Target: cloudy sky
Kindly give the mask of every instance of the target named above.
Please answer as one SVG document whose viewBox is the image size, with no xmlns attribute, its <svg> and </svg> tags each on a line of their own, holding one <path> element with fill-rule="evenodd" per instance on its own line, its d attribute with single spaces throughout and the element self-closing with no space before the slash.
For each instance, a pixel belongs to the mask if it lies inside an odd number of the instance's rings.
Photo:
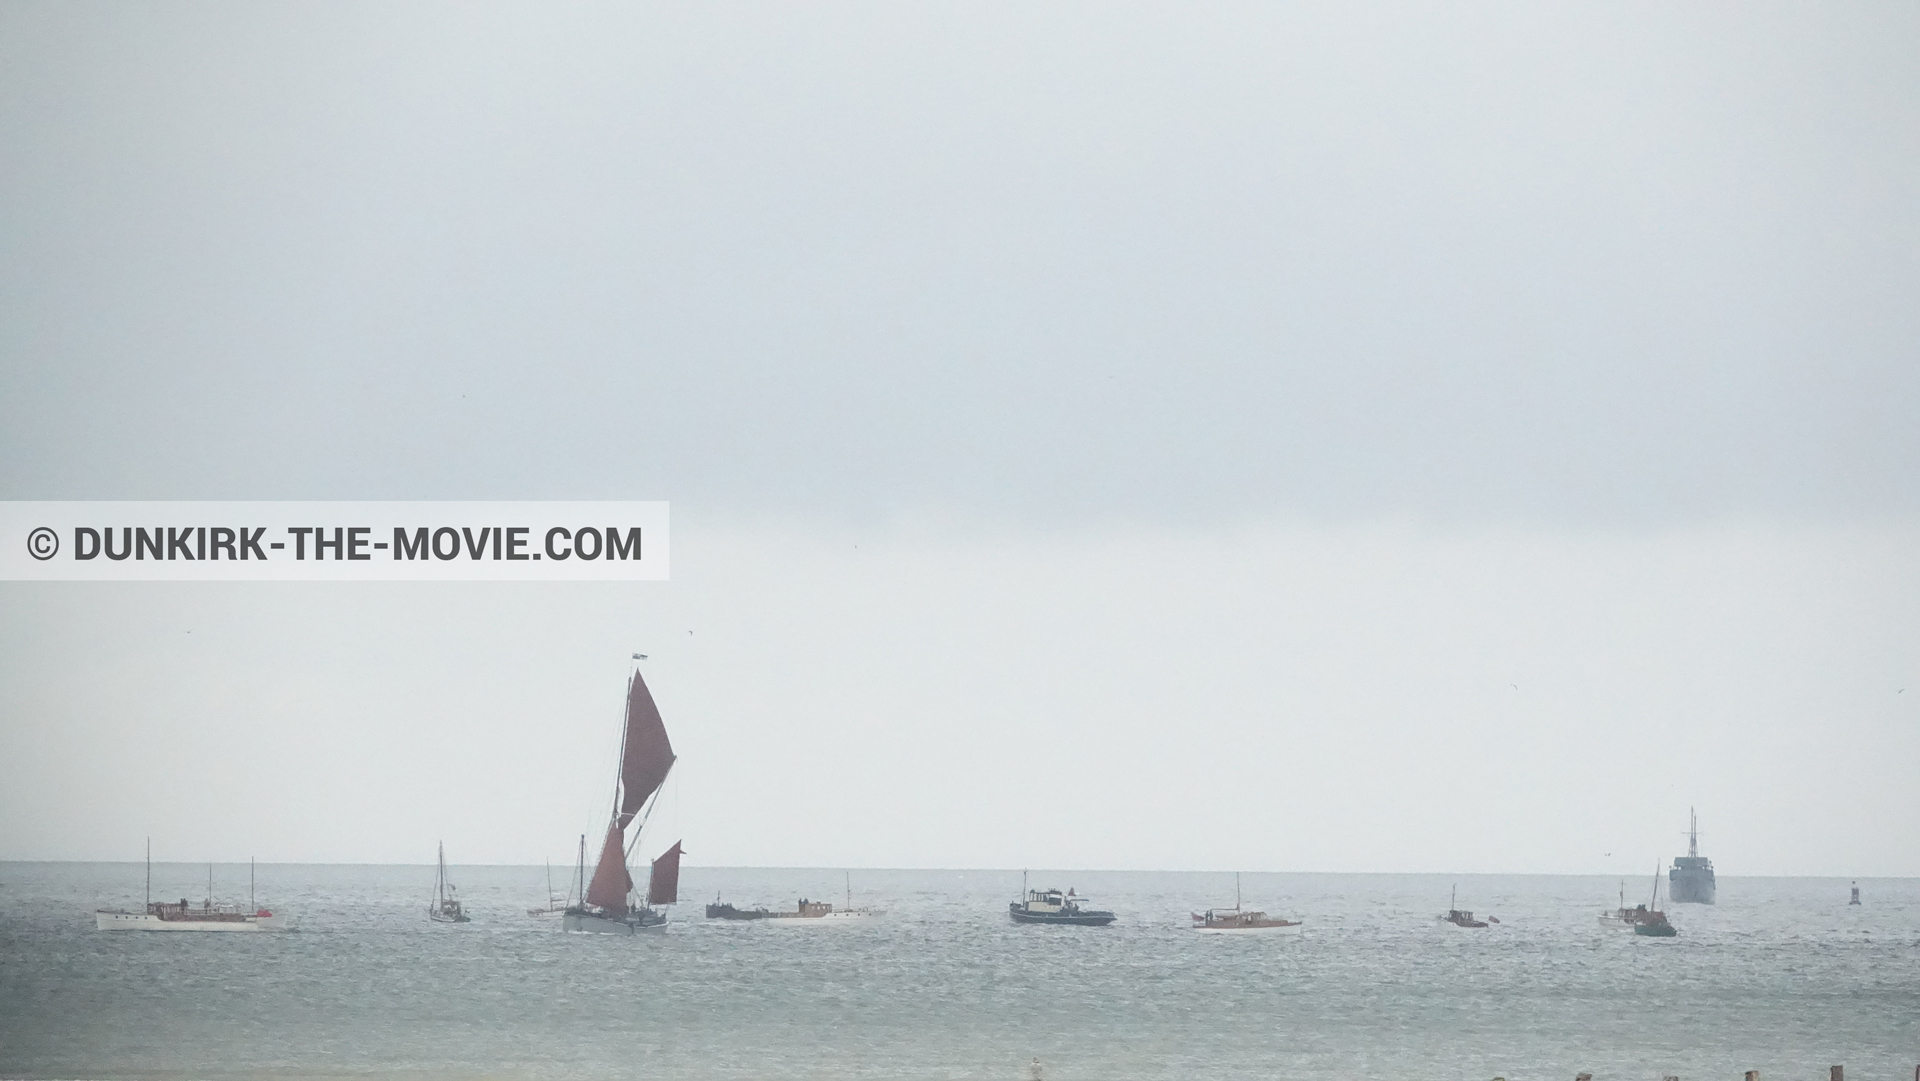
<svg viewBox="0 0 1920 1081">
<path fill-rule="evenodd" d="M 1672 854 L 1694 804 L 1723 874 L 1920 874 L 1920 482 L 1920 12 L 1907 5 L 573 5 L 12 3 L 0 9 L 0 499 L 670 499 L 674 580 L 610 586 L 0 584 L 0 858 L 136 858 L 143 836 L 180 858 L 425 861 L 440 837 L 462 861 L 559 862 L 603 810 L 627 654 L 639 650 L 682 757 L 648 848 L 683 835 L 695 863 L 1625 872 Z"/>
</svg>

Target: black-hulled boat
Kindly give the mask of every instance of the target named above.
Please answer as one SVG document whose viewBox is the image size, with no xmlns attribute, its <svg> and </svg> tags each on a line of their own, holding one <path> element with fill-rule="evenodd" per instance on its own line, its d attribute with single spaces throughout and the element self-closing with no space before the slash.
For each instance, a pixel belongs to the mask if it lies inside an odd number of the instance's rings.
<svg viewBox="0 0 1920 1081">
<path fill-rule="evenodd" d="M 1025 890 L 1025 900 L 1009 903 L 1009 914 L 1014 921 L 1020 923 L 1104 926 L 1113 922 L 1117 916 L 1111 911 L 1097 910 L 1085 907 L 1086 899 L 1077 896 L 1071 888 L 1064 893 L 1056 889 L 1040 890 Z"/>
<path fill-rule="evenodd" d="M 716 901 L 706 905 L 706 918 L 742 921 L 768 918 L 774 914 L 765 908 L 741 909 L 729 903 L 722 903 L 716 895 Z"/>
<path fill-rule="evenodd" d="M 1485 928 L 1489 926 L 1488 922 L 1475 919 L 1473 912 L 1466 910 L 1460 910 L 1453 906 L 1457 903 L 1457 886 L 1450 896 L 1450 909 L 1446 915 L 1439 917 L 1441 921 L 1465 928 Z"/>
<path fill-rule="evenodd" d="M 1660 883 L 1660 867 L 1656 864 L 1653 879 L 1653 891 L 1649 903 L 1640 911 L 1639 918 L 1632 928 L 1636 935 L 1651 937 L 1677 937 L 1677 930 L 1669 921 L 1665 913 L 1657 908 Z"/>
</svg>

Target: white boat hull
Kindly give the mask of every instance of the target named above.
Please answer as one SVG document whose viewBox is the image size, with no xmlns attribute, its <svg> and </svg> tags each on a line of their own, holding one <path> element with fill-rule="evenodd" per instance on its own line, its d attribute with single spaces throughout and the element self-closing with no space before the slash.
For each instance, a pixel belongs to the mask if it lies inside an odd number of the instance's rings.
<svg viewBox="0 0 1920 1081">
<path fill-rule="evenodd" d="M 787 916 L 768 917 L 759 922 L 783 925 L 800 926 L 844 926 L 870 922 L 885 914 L 877 911 L 856 911 L 831 912 L 818 916 L 805 917 Z"/>
<path fill-rule="evenodd" d="M 1303 932 L 1303 923 L 1294 923 L 1289 925 L 1265 927 L 1245 927 L 1241 928 L 1196 926 L 1192 928 L 1193 932 L 1204 934 L 1233 935 L 1297 935 Z"/>
<path fill-rule="evenodd" d="M 154 914 L 104 910 L 96 910 L 96 926 L 98 930 L 147 931 L 246 932 L 279 931 L 287 929 L 288 919 L 285 915 L 261 916 L 246 916 L 241 920 L 196 920 L 192 918 L 165 920 Z"/>
</svg>

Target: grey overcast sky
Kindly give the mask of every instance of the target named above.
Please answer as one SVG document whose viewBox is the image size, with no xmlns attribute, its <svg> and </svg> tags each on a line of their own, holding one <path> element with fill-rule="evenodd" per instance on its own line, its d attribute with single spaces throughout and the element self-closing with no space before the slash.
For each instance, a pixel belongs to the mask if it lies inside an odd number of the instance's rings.
<svg viewBox="0 0 1920 1081">
<path fill-rule="evenodd" d="M 640 650 L 684 757 L 669 797 L 692 860 L 711 863 L 1622 871 L 1670 854 L 1690 802 L 1701 805 L 1723 873 L 1920 874 L 1920 569 L 1920 9 L 1908 4 L 1300 5 L 1278 4 L 15 4 L 0 5 L 0 499 L 671 499 L 675 580 L 627 587 L 0 585 L 0 858 L 131 858 L 147 833 L 182 858 L 425 860 L 441 835 L 463 860 L 560 860 L 600 805 L 625 656 Z"/>
</svg>

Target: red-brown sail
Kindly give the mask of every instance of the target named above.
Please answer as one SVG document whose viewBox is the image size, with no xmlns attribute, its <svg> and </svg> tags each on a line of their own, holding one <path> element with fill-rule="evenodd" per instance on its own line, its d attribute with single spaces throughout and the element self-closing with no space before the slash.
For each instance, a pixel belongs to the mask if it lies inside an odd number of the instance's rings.
<svg viewBox="0 0 1920 1081">
<path fill-rule="evenodd" d="M 642 677 L 635 671 L 630 682 L 624 750 L 620 776 L 621 790 L 616 826 L 624 829 L 664 781 L 675 759 L 661 716 Z"/>
<path fill-rule="evenodd" d="M 615 915 L 624 914 L 627 910 L 627 898 L 633 886 L 624 861 L 624 839 L 620 824 L 611 824 L 586 895 L 586 903 L 600 907 Z"/>
<path fill-rule="evenodd" d="M 684 853 L 679 841 L 652 863 L 648 894 L 648 904 L 677 904 L 677 888 L 680 858 Z"/>
</svg>

